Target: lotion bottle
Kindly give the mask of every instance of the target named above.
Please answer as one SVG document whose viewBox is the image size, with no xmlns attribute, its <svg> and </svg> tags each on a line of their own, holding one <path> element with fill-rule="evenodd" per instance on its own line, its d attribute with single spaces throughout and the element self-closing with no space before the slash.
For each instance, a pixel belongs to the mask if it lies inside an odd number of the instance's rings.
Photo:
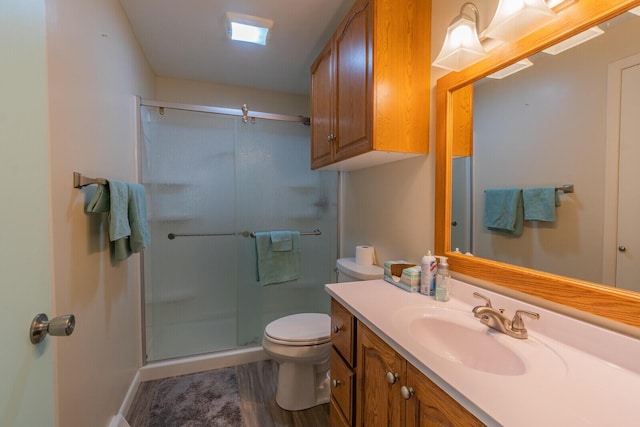
<svg viewBox="0 0 640 427">
<path fill-rule="evenodd" d="M 435 299 L 439 301 L 448 301 L 450 297 L 449 293 L 449 289 L 450 275 L 448 265 L 448 258 L 444 256 L 437 256 L 440 260 L 437 267 L 435 296 Z"/>
<path fill-rule="evenodd" d="M 428 251 L 427 254 L 422 257 L 421 264 L 421 270 L 420 285 L 419 292 L 426 295 L 434 296 L 435 292 L 436 269 L 437 267 L 436 259 L 431 253 L 431 251 Z"/>
</svg>

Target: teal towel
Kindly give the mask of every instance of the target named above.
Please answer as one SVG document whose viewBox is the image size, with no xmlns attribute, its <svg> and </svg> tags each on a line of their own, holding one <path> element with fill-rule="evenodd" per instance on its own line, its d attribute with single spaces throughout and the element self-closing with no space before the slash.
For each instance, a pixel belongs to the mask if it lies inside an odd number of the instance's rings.
<svg viewBox="0 0 640 427">
<path fill-rule="evenodd" d="M 272 247 L 273 252 L 278 252 L 291 251 L 293 248 L 293 231 L 272 231 L 270 235 L 271 239 Z"/>
<path fill-rule="evenodd" d="M 485 194 L 484 217 L 483 225 L 490 230 L 508 233 L 514 236 L 520 236 L 522 233 L 524 216 L 523 211 L 522 190 L 519 188 L 506 188 L 502 189 L 486 189 Z"/>
<path fill-rule="evenodd" d="M 99 185 L 94 195 L 87 206 L 86 211 L 90 213 L 109 212 L 109 237 L 114 246 L 114 252 L 116 260 L 123 260 L 127 258 L 133 253 L 141 252 L 150 242 L 146 214 L 146 196 L 144 186 L 133 183 L 126 183 L 113 180 L 108 180 L 108 186 Z"/>
<path fill-rule="evenodd" d="M 527 188 L 523 189 L 524 219 L 532 221 L 539 221 L 554 222 L 556 219 L 556 206 L 560 206 L 560 201 L 555 187 L 542 187 L 538 188 Z"/>
<path fill-rule="evenodd" d="M 272 232 L 256 232 L 255 237 L 257 260 L 258 281 L 263 286 L 271 284 L 290 281 L 298 279 L 301 275 L 301 254 L 299 238 L 299 232 L 291 232 L 291 239 L 292 249 L 288 251 L 273 251 Z"/>
<path fill-rule="evenodd" d="M 109 212 L 110 208 L 110 193 L 108 188 L 106 185 L 98 184 L 95 192 L 86 209 L 86 212 L 91 213 L 104 213 Z"/>
</svg>

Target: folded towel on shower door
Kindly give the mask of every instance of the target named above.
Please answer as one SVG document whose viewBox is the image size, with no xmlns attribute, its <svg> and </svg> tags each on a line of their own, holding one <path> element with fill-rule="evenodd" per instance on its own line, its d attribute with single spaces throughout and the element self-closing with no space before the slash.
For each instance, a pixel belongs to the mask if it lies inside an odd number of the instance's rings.
<svg viewBox="0 0 640 427">
<path fill-rule="evenodd" d="M 524 216 L 523 211 L 522 190 L 519 188 L 495 188 L 485 190 L 484 220 L 482 224 L 490 230 L 504 232 L 519 237 L 522 233 Z"/>
<path fill-rule="evenodd" d="M 523 189 L 524 220 L 554 222 L 556 219 L 556 206 L 560 206 L 560 201 L 555 187 L 542 187 L 538 188 L 527 188 Z"/>
<path fill-rule="evenodd" d="M 274 250 L 274 245 L 272 239 L 272 232 L 256 232 L 255 237 L 257 261 L 257 271 L 259 283 L 264 286 L 266 285 L 290 281 L 298 279 L 301 275 L 301 254 L 299 238 L 299 232 L 290 232 L 291 238 L 291 250 Z M 279 244 L 276 238 L 276 246 Z"/>
</svg>

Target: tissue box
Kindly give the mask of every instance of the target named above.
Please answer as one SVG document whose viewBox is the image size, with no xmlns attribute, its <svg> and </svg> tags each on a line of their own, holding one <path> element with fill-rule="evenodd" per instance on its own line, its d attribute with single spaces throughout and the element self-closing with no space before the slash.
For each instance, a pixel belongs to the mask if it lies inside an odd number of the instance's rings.
<svg viewBox="0 0 640 427">
<path fill-rule="evenodd" d="M 400 288 L 410 292 L 418 292 L 420 283 L 421 267 L 404 261 L 384 261 L 384 280 Z"/>
</svg>

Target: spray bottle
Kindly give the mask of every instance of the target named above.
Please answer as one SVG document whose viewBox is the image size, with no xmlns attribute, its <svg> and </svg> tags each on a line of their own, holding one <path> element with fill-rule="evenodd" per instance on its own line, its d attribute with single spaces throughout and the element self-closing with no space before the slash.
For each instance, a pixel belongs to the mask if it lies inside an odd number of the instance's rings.
<svg viewBox="0 0 640 427">
<path fill-rule="evenodd" d="M 420 287 L 419 292 L 426 295 L 434 296 L 435 292 L 436 269 L 437 267 L 436 259 L 431 253 L 431 251 L 428 251 L 427 254 L 422 257 L 421 264 L 421 268 Z"/>
<path fill-rule="evenodd" d="M 439 301 L 448 301 L 450 297 L 449 293 L 449 289 L 450 275 L 448 265 L 448 258 L 444 256 L 437 256 L 440 260 L 437 267 L 436 282 L 435 295 L 435 299 Z"/>
</svg>

